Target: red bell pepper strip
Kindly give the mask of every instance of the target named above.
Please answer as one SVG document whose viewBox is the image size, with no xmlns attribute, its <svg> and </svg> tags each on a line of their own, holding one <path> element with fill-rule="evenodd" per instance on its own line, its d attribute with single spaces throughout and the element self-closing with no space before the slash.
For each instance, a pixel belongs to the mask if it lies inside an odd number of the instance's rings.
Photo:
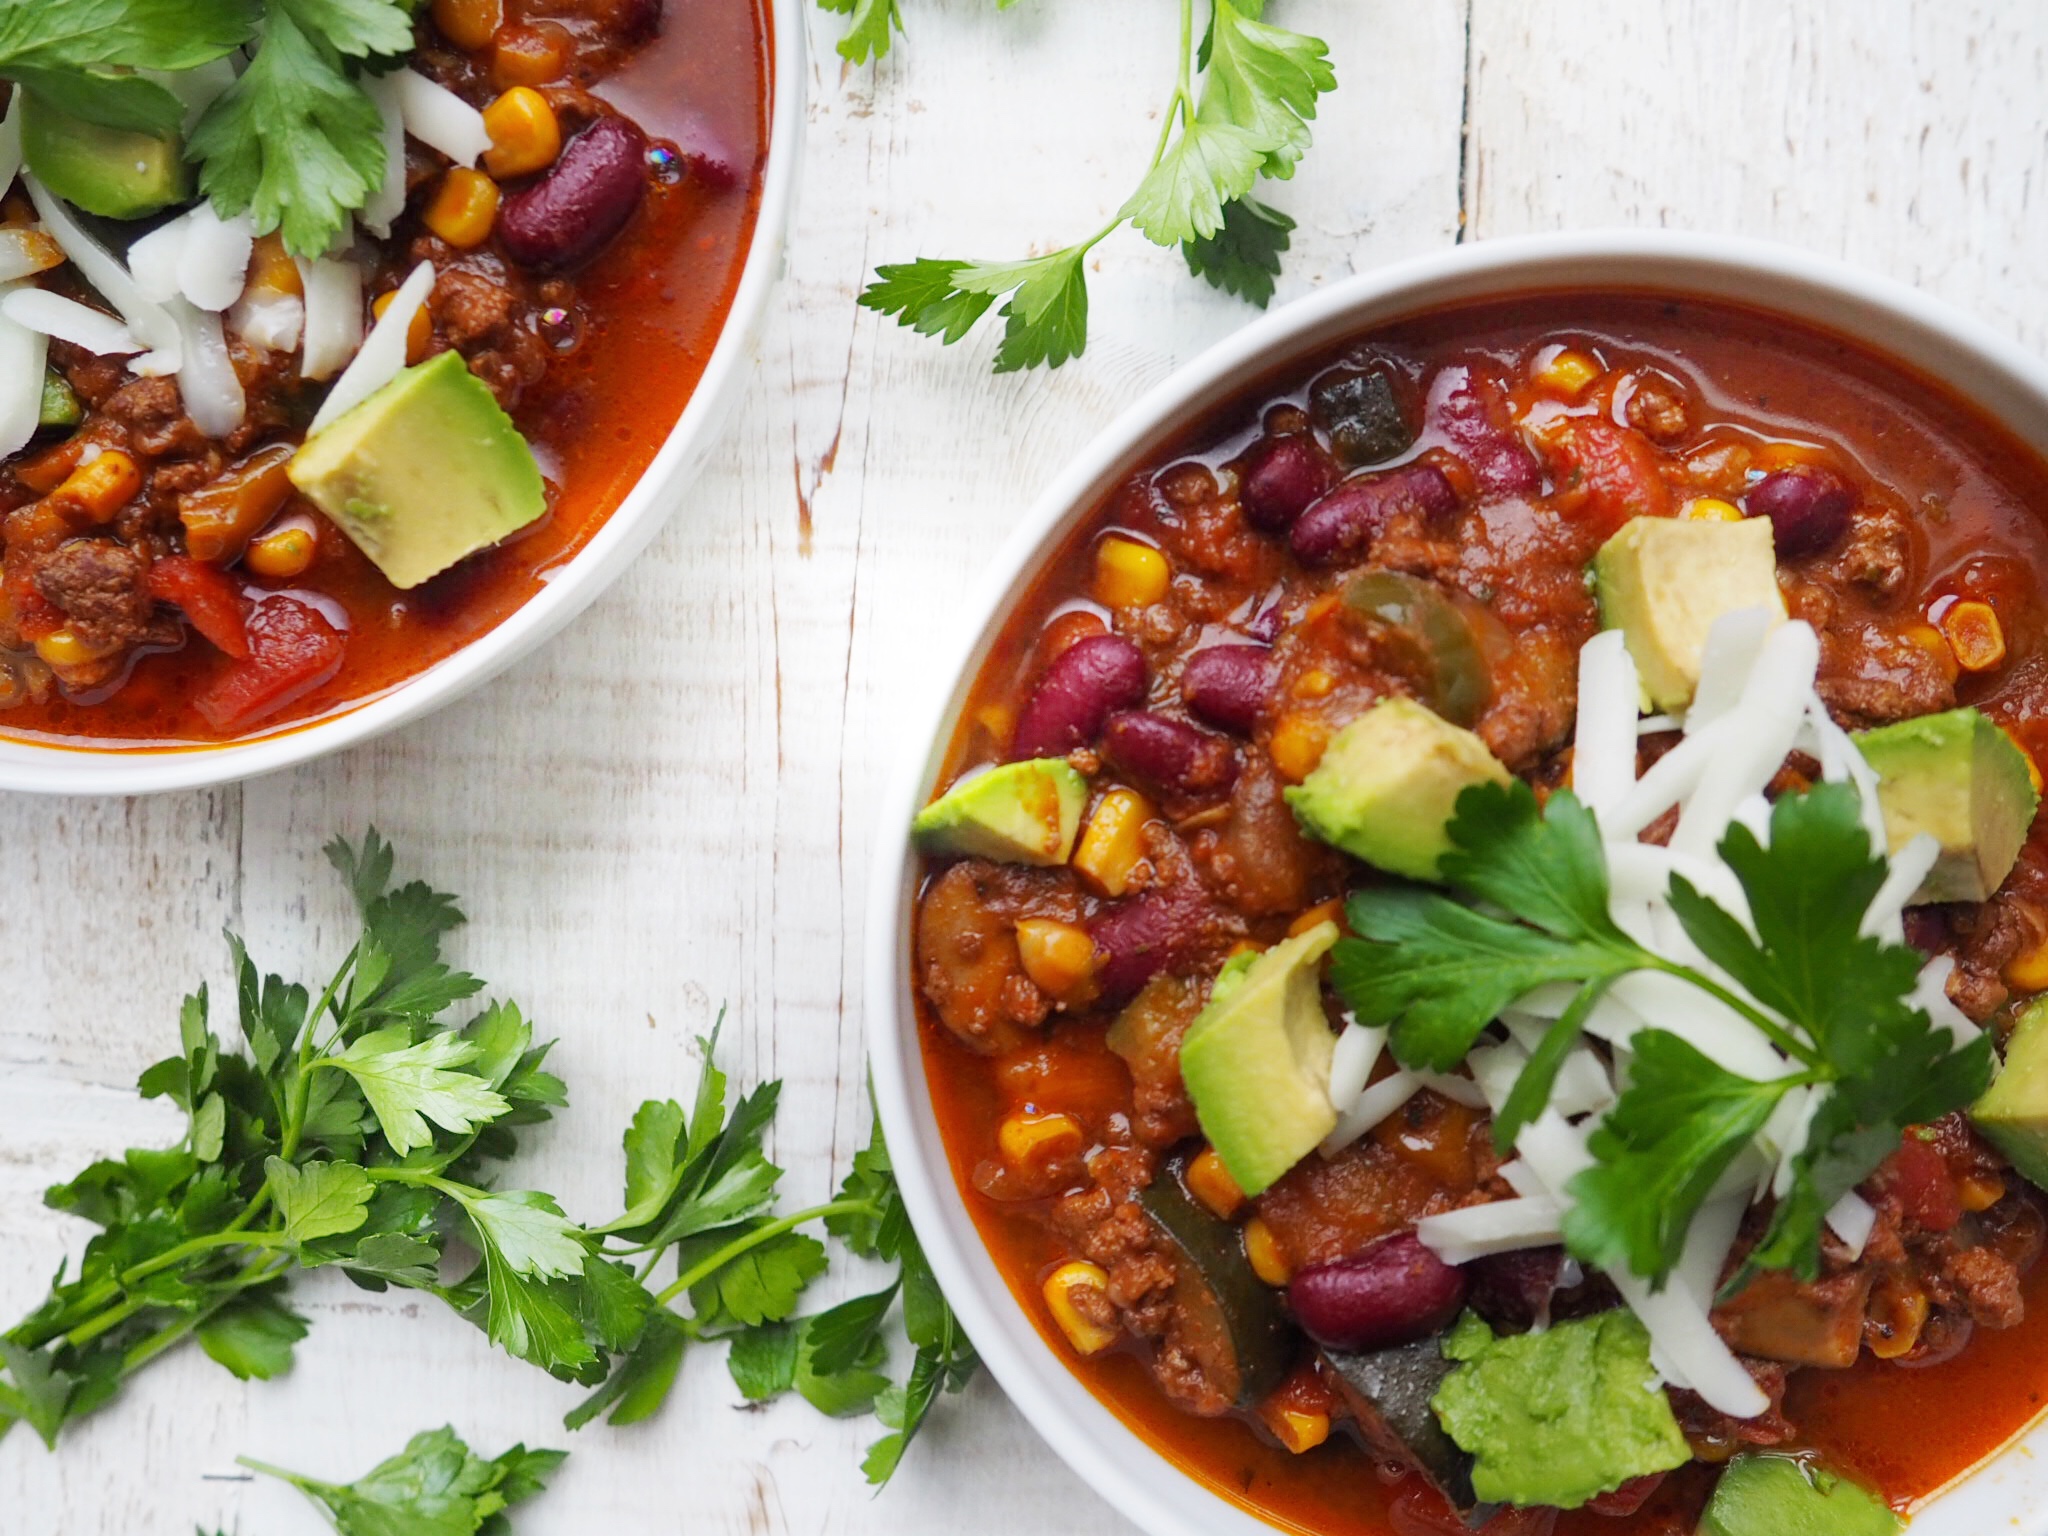
<svg viewBox="0 0 2048 1536">
<path fill-rule="evenodd" d="M 249 605 L 237 583 L 218 567 L 183 556 L 168 556 L 158 559 L 149 570 L 148 585 L 152 595 L 181 609 L 194 629 L 224 654 L 244 660 L 252 654 L 247 630 Z"/>
</svg>

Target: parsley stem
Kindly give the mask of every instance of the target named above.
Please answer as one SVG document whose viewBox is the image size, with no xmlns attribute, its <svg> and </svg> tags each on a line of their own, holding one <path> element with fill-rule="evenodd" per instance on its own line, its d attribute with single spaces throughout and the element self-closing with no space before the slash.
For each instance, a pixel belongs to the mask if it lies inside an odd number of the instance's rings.
<svg viewBox="0 0 2048 1536">
<path fill-rule="evenodd" d="M 349 951 L 319 999 L 308 1012 L 297 1043 L 297 1066 L 288 1094 L 290 1104 L 278 1106 L 284 1122 L 281 1128 L 279 1155 L 287 1163 L 292 1161 L 301 1139 L 309 1092 L 313 1043 L 322 1015 L 331 1008 L 342 983 L 352 972 L 361 950 L 359 941 Z M 337 1028 L 343 1022 L 337 1014 Z"/>
<path fill-rule="evenodd" d="M 1683 964 L 1659 959 L 1654 968 L 1689 982 L 1737 1012 L 1763 1034 L 1780 1050 L 1825 1076 L 1820 1080 L 1832 1080 L 1832 1072 L 1824 1057 L 1813 1047 L 1807 1044 L 1749 1002 L 1703 973 Z"/>
<path fill-rule="evenodd" d="M 879 1219 L 883 1213 L 872 1201 L 846 1198 L 836 1200 L 776 1219 L 733 1240 L 681 1274 L 677 1280 L 656 1296 L 657 1303 L 665 1306 L 672 1300 L 746 1252 L 809 1221 L 840 1215 L 864 1215 Z"/>
</svg>

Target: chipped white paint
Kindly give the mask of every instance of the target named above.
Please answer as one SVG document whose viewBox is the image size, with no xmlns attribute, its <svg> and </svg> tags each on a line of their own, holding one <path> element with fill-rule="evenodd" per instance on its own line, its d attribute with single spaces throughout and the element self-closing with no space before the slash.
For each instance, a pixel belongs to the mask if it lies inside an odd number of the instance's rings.
<svg viewBox="0 0 2048 1536">
<path fill-rule="evenodd" d="M 1096 253 L 1092 349 L 1054 376 L 989 377 L 990 335 L 945 352 L 852 305 L 869 266 L 919 253 L 1005 256 L 1051 247 L 1095 226 L 1132 185 L 1168 85 L 1173 7 L 1036 0 L 1000 15 L 983 0 L 905 0 L 913 34 L 878 71 L 840 69 L 833 19 L 814 19 L 809 144 L 788 275 L 746 399 L 710 471 L 636 570 L 543 653 L 451 710 L 357 753 L 243 789 L 141 802 L 0 802 L 0 884 L 11 896 L 0 1050 L 0 1314 L 28 1307 L 80 1226 L 39 1207 L 44 1184 L 165 1124 L 127 1088 L 165 1047 L 183 989 L 225 975 L 218 931 L 235 924 L 269 964 L 303 968 L 343 944 L 343 906 L 318 844 L 374 820 L 398 841 L 406 865 L 465 895 L 477 923 L 459 951 L 556 1032 L 575 1107 L 534 1141 L 521 1169 L 589 1216 L 616 1199 L 618 1131 L 645 1092 L 688 1086 L 691 1040 L 729 1000 L 728 1059 L 738 1075 L 787 1081 L 776 1150 L 799 1200 L 835 1184 L 864 1130 L 857 962 L 873 776 L 896 752 L 900 684 L 960 617 L 947 607 L 1065 452 L 1138 391 L 1246 317 L 1244 309 L 1189 282 L 1177 257 L 1123 234 Z M 1615 223 L 1659 223 L 1781 237 L 1921 282 L 2038 347 L 2048 345 L 2048 10 L 2031 2 L 1668 0 L 1274 0 L 1274 15 L 1329 38 L 1343 79 L 1301 175 L 1272 198 L 1302 224 L 1283 294 L 1457 239 L 1464 207 L 1472 235 Z M 170 1357 L 50 1456 L 23 1431 L 0 1443 L 0 1528 L 25 1536 L 182 1536 L 196 1521 L 258 1536 L 307 1536 L 323 1527 L 286 1489 L 226 1480 L 238 1450 L 334 1475 L 360 1472 L 415 1429 L 448 1420 L 490 1450 L 516 1439 L 573 1447 L 557 1490 L 518 1521 L 522 1533 L 769 1533 L 1117 1530 L 1118 1521 L 1050 1457 L 986 1382 L 936 1418 L 894 1488 L 873 1499 L 855 1466 L 873 1424 L 824 1422 L 802 1405 L 741 1413 L 716 1350 L 694 1357 L 666 1414 L 630 1431 L 558 1429 L 575 1393 L 493 1353 L 467 1324 L 401 1296 L 372 1297 L 325 1277 L 298 1292 L 316 1326 L 287 1382 L 241 1386 L 191 1350 Z"/>
</svg>

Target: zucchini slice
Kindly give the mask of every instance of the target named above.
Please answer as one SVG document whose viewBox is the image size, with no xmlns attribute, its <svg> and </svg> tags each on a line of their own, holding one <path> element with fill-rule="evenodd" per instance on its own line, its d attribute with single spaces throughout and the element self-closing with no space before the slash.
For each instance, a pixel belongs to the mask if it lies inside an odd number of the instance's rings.
<svg viewBox="0 0 2048 1536">
<path fill-rule="evenodd" d="M 1246 1255 L 1240 1228 L 1207 1212 L 1184 1188 L 1182 1160 L 1174 1158 L 1136 1199 L 1179 1251 L 1174 1302 L 1182 1324 L 1178 1342 L 1190 1352 L 1209 1380 L 1238 1407 L 1249 1407 L 1280 1384 L 1295 1359 L 1298 1339 L 1279 1294 L 1256 1276 Z"/>
</svg>

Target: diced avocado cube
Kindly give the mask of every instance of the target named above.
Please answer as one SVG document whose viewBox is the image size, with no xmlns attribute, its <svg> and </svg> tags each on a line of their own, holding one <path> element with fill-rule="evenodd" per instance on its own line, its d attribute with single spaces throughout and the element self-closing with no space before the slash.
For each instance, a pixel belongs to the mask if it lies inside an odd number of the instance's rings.
<svg viewBox="0 0 2048 1536">
<path fill-rule="evenodd" d="M 27 167 L 51 193 L 88 212 L 113 219 L 137 219 L 187 200 L 191 195 L 190 175 L 180 138 L 109 128 L 71 116 L 31 90 L 24 95 L 20 116 L 23 158 Z"/>
<path fill-rule="evenodd" d="M 1037 866 L 1060 866 L 1070 858 L 1088 796 L 1086 778 L 1062 759 L 1036 759 L 997 766 L 956 784 L 915 818 L 911 831 L 916 848 L 927 855 L 972 857 Z"/>
<path fill-rule="evenodd" d="M 47 428 L 75 426 L 83 419 L 83 407 L 77 395 L 63 375 L 51 368 L 45 371 L 41 395 L 38 427 Z"/>
<path fill-rule="evenodd" d="M 1940 858 L 1912 900 L 1918 903 L 1986 900 L 2005 881 L 2027 837 L 2039 805 L 2025 755 L 2006 733 L 1977 709 L 1968 707 L 1902 721 L 1858 734 L 1854 741 L 1879 779 L 1879 796 L 1891 849 L 1895 852 L 1920 833 L 1933 834 L 1941 848 Z"/>
<path fill-rule="evenodd" d="M 291 481 L 344 531 L 397 588 L 411 589 L 478 550 L 488 547 L 540 517 L 546 509 L 545 490 L 532 450 L 484 384 L 472 375 L 460 355 L 450 350 L 405 371 L 306 441 L 289 465 Z"/>
<path fill-rule="evenodd" d="M 1574 1508 L 1639 1476 L 1676 1469 L 1692 1456 L 1651 1363 L 1649 1333 L 1632 1312 L 1617 1309 L 1553 1325 L 1545 1331 L 1498 1337 L 1475 1315 L 1468 1312 L 1442 1344 L 1445 1356 L 1461 1363 L 1436 1392 L 1431 1404 L 1452 1440 L 1473 1456 L 1472 1487 L 1481 1501 Z"/>
<path fill-rule="evenodd" d="M 1412 699 L 1393 697 L 1379 701 L 1335 735 L 1318 765 L 1301 784 L 1284 792 L 1302 828 L 1310 835 L 1379 868 L 1415 879 L 1435 879 L 1439 858 L 1451 847 L 1446 831 L 1459 795 L 1474 784 L 1509 782 L 1510 774 L 1475 734 L 1446 721 Z"/>
<path fill-rule="evenodd" d="M 2006 1043 L 2002 1063 L 1991 1085 L 1969 1111 L 1978 1130 L 2005 1154 L 2016 1169 L 2037 1186 L 2048 1190 L 2048 998 L 2034 1000 L 2022 1009 Z"/>
<path fill-rule="evenodd" d="M 1181 1047 L 1181 1072 L 1202 1129 L 1234 1180 L 1248 1196 L 1261 1193 L 1309 1153 L 1337 1124 L 1328 1089 L 1335 1040 L 1321 1002 L 1319 963 L 1339 937 L 1336 924 L 1326 921 L 1259 954 L 1229 987 L 1217 991 L 1189 1028 Z"/>
<path fill-rule="evenodd" d="M 1906 1528 L 1904 1522 L 1871 1492 L 1818 1464 L 1785 1455 L 1746 1453 L 1735 1458 L 1723 1472 L 1698 1527 L 1697 1536 L 1893 1536 Z"/>
<path fill-rule="evenodd" d="M 1760 606 L 1781 622 L 1787 613 L 1777 582 L 1771 522 L 1762 516 L 1730 522 L 1640 516 L 1629 521 L 1602 546 L 1593 563 L 1602 627 L 1622 630 L 1651 708 L 1678 711 L 1689 706 L 1699 680 L 1702 655 L 1712 623 L 1725 614 Z"/>
</svg>

